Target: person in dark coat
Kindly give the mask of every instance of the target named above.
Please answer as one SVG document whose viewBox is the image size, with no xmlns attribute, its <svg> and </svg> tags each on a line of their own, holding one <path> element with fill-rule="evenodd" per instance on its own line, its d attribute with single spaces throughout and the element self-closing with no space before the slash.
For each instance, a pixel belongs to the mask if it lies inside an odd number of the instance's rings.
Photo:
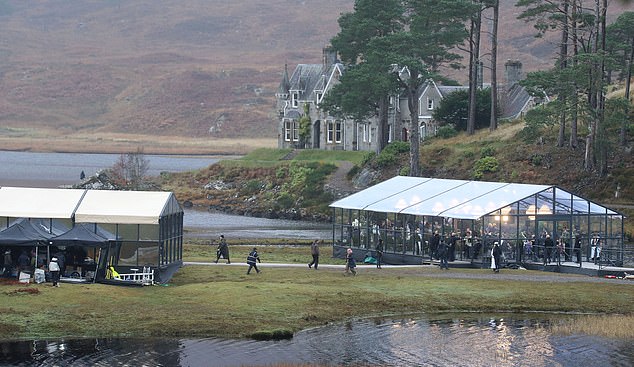
<svg viewBox="0 0 634 367">
<path fill-rule="evenodd" d="M 17 260 L 17 262 L 18 268 L 20 272 L 24 272 L 28 271 L 31 263 L 30 257 L 28 255 L 26 251 L 22 251 Z"/>
<path fill-rule="evenodd" d="M 257 262 L 261 262 L 259 255 L 256 248 L 254 247 L 252 251 L 248 254 L 247 259 L 247 263 L 249 267 L 247 271 L 247 275 L 249 275 L 251 270 L 255 269 L 257 273 L 258 273 L 262 272 L 257 268 Z"/>
<path fill-rule="evenodd" d="M 435 231 L 435 232 L 430 241 L 430 259 L 434 258 L 439 259 L 438 254 L 438 247 L 440 243 L 440 235 L 438 231 Z"/>
<path fill-rule="evenodd" d="M 452 232 L 449 240 L 448 257 L 448 261 L 451 262 L 455 261 L 456 257 L 455 256 L 456 245 L 458 240 L 458 235 L 457 237 L 456 233 Z"/>
<path fill-rule="evenodd" d="M 438 255 L 440 259 L 440 270 L 444 269 L 448 270 L 448 268 L 449 245 L 444 241 L 446 240 L 441 240 L 438 246 Z"/>
<path fill-rule="evenodd" d="M 346 263 L 345 272 L 346 276 L 350 271 L 353 275 L 356 275 L 356 269 L 355 271 L 356 266 L 356 262 L 353 256 L 353 252 L 351 248 L 347 248 L 346 259 Z"/>
<path fill-rule="evenodd" d="M 318 268 L 320 251 L 319 248 L 319 240 L 314 240 L 311 245 L 311 252 L 312 260 L 308 265 L 309 269 L 310 268 L 314 265 L 314 269 L 317 270 Z"/>
<path fill-rule="evenodd" d="M 554 242 L 548 233 L 546 236 L 544 242 L 544 247 L 545 251 L 544 256 L 544 262 L 545 264 L 549 264 L 551 262 L 551 258 L 553 255 L 554 246 Z"/>
<path fill-rule="evenodd" d="M 384 248 L 383 245 L 383 240 L 381 239 L 379 239 L 377 244 L 376 247 L 376 252 L 377 268 L 380 269 L 382 268 L 382 261 Z"/>
<path fill-rule="evenodd" d="M 220 235 L 220 242 L 217 251 L 217 258 L 214 263 L 218 263 L 218 262 L 221 257 L 227 260 L 227 264 L 230 264 L 229 251 L 228 245 L 224 236 L 225 235 Z"/>
<path fill-rule="evenodd" d="M 577 263 L 581 264 L 582 260 L 581 247 L 581 236 L 578 232 L 575 237 L 574 244 L 574 254 L 576 255 L 576 259 Z"/>
</svg>

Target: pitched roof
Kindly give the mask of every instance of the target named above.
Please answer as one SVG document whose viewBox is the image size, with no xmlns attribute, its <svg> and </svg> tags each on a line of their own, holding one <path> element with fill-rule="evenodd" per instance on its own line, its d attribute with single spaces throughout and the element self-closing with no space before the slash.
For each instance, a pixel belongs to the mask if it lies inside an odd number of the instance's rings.
<svg viewBox="0 0 634 367">
<path fill-rule="evenodd" d="M 545 206 L 559 213 L 571 212 L 577 214 L 602 214 L 619 215 L 614 211 L 576 196 L 554 186 L 527 184 L 459 180 L 416 177 L 397 176 L 332 203 L 329 207 L 426 216 L 436 216 L 461 219 L 476 219 L 499 210 L 503 210 L 513 204 L 520 201 L 528 212 L 528 203 L 534 203 L 533 210 Z M 523 200 L 536 195 L 535 199 Z"/>
</svg>

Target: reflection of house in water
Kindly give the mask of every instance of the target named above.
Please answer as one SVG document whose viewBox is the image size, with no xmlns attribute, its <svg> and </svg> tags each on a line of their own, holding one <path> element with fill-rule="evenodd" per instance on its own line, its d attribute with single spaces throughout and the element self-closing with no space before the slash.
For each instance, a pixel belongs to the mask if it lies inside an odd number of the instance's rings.
<svg viewBox="0 0 634 367">
<path fill-rule="evenodd" d="M 167 282 L 182 263 L 183 210 L 171 192 L 154 192 L 46 189 L 2 187 L 0 191 L 0 201 L 4 203 L 0 210 L 0 248 L 16 254 L 24 250 L 37 252 L 39 258 L 45 253 L 44 262 L 48 263 L 52 254 L 63 254 L 66 267 L 66 276 L 72 275 L 83 280 L 89 274 L 97 281 L 106 281 L 106 266 L 112 266 L 120 273 L 131 273 L 150 268 L 156 282 Z M 16 225 L 25 221 L 33 228 L 33 234 L 24 233 L 16 239 L 8 235 L 16 231 Z"/>
</svg>

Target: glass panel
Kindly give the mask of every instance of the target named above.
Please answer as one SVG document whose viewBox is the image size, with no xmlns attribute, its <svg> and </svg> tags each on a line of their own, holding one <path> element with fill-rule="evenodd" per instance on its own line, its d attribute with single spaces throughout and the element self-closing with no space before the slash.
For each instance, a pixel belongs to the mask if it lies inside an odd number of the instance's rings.
<svg viewBox="0 0 634 367">
<path fill-rule="evenodd" d="M 138 266 L 137 257 L 137 242 L 123 242 L 120 249 L 118 262 L 115 262 L 119 265 L 124 266 Z"/>
<path fill-rule="evenodd" d="M 139 239 L 142 240 L 151 240 L 158 241 L 159 239 L 159 226 L 157 225 L 151 225 L 141 224 L 143 225 L 139 225 Z"/>
<path fill-rule="evenodd" d="M 134 224 L 119 224 L 118 227 L 118 234 L 120 239 L 125 240 L 130 240 L 134 241 L 138 240 L 138 225 Z"/>
</svg>

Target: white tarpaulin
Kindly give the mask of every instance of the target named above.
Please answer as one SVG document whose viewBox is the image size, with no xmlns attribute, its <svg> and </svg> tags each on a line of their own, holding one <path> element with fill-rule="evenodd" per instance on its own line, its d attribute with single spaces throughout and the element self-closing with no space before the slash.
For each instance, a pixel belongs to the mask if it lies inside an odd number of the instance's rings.
<svg viewBox="0 0 634 367">
<path fill-rule="evenodd" d="M 397 176 L 332 203 L 330 207 L 392 213 L 399 213 L 424 216 L 438 216 L 462 219 L 476 219 L 512 204 L 538 194 L 540 201 L 548 201 L 551 207 L 564 207 L 568 210 L 579 210 L 583 208 L 585 213 L 608 214 L 618 214 L 609 209 L 579 198 L 555 186 L 527 184 L 492 182 Z"/>
<path fill-rule="evenodd" d="M 41 218 L 70 219 L 86 190 L 72 189 L 56 189 L 34 188 L 12 187 L 2 187 L 0 190 L 0 217 L 29 218 Z"/>
<path fill-rule="evenodd" d="M 78 223 L 99 223 L 122 224 L 158 224 L 160 217 L 164 214 L 171 214 L 164 211 L 172 204 L 173 194 L 169 192 L 122 191 L 100 190 L 88 190 L 75 213 L 75 221 Z"/>
</svg>

